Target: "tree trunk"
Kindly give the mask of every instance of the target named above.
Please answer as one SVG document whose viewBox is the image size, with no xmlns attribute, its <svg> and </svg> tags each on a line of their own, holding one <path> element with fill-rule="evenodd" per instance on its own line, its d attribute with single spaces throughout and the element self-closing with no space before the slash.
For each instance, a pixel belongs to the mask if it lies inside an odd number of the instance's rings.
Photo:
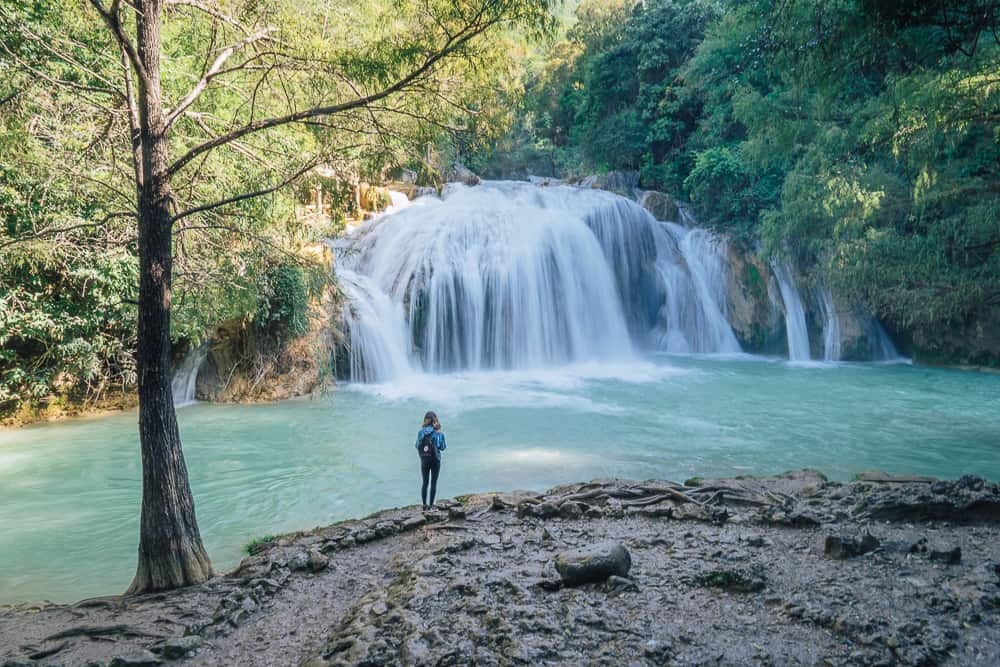
<svg viewBox="0 0 1000 667">
<path fill-rule="evenodd" d="M 138 92 L 140 159 L 136 165 L 138 189 L 138 243 L 140 270 L 137 353 L 140 439 L 143 476 L 143 488 L 137 570 L 127 595 L 174 588 L 203 582 L 213 574 L 211 564 L 201 541 L 179 435 L 170 383 L 170 315 L 172 252 L 168 147 L 161 97 L 159 62 L 161 1 L 149 2 L 137 2 L 137 52 L 144 71 L 139 73 Z"/>
</svg>

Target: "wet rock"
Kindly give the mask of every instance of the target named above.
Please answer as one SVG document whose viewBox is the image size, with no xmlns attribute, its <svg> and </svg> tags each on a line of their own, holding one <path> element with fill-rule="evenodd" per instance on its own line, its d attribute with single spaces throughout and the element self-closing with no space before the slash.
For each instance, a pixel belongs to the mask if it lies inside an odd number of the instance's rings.
<svg viewBox="0 0 1000 667">
<path fill-rule="evenodd" d="M 930 551 L 929 556 L 930 560 L 941 562 L 947 565 L 955 565 L 960 563 L 962 558 L 962 553 L 960 547 L 956 547 L 950 550 L 934 550 Z"/>
<path fill-rule="evenodd" d="M 309 554 L 305 551 L 300 551 L 295 553 L 290 557 L 288 559 L 287 564 L 289 569 L 293 571 L 301 571 L 309 568 Z"/>
<path fill-rule="evenodd" d="M 693 580 L 695 584 L 703 587 L 718 588 L 729 592 L 746 593 L 758 592 L 766 588 L 766 578 L 763 569 L 757 565 L 744 568 L 728 568 L 718 569 L 695 576 Z"/>
<path fill-rule="evenodd" d="M 879 548 L 880 541 L 869 533 L 865 533 L 858 538 L 843 536 L 828 536 L 825 542 L 824 551 L 827 556 L 833 559 L 842 560 L 869 553 Z"/>
<path fill-rule="evenodd" d="M 311 572 L 315 573 L 326 569 L 330 561 L 329 557 L 322 553 L 321 551 L 313 549 L 309 551 L 307 562 L 308 568 Z"/>
<path fill-rule="evenodd" d="M 611 575 L 607 580 L 606 584 L 608 591 L 619 592 L 636 592 L 640 589 L 634 580 L 628 578 L 615 575 Z"/>
<path fill-rule="evenodd" d="M 109 667 L 155 667 L 164 663 L 161 659 L 149 651 L 143 651 L 132 654 L 113 657 L 108 666 Z"/>
<path fill-rule="evenodd" d="M 443 179 L 447 182 L 457 182 L 472 186 L 480 184 L 480 177 L 462 164 L 456 161 L 447 166 L 442 173 Z"/>
<path fill-rule="evenodd" d="M 402 522 L 401 527 L 404 532 L 416 529 L 428 523 L 423 513 L 410 517 Z"/>
<path fill-rule="evenodd" d="M 588 506 L 572 501 L 567 501 L 559 505 L 559 516 L 566 519 L 578 519 L 583 515 L 584 509 Z"/>
<path fill-rule="evenodd" d="M 631 555 L 621 542 L 607 542 L 596 546 L 582 548 L 559 554 L 555 560 L 555 566 L 563 582 L 569 586 L 605 581 L 612 575 L 626 577 L 631 567 Z"/>
<path fill-rule="evenodd" d="M 157 646 L 159 652 L 162 657 L 168 660 L 174 660 L 182 658 L 191 652 L 196 650 L 202 646 L 204 640 L 197 634 L 169 639 Z"/>
<path fill-rule="evenodd" d="M 676 203 L 671 196 L 657 191 L 647 191 L 642 193 L 638 201 L 639 205 L 649 211 L 657 220 L 674 222 L 678 220 L 678 208 Z"/>
<path fill-rule="evenodd" d="M 947 520 L 962 523 L 1000 520 L 1000 486 L 975 476 L 967 475 L 957 480 L 943 481 L 927 484 L 881 484 L 876 486 L 872 493 L 862 494 L 854 509 L 856 515 L 879 520 L 899 521 Z"/>
</svg>

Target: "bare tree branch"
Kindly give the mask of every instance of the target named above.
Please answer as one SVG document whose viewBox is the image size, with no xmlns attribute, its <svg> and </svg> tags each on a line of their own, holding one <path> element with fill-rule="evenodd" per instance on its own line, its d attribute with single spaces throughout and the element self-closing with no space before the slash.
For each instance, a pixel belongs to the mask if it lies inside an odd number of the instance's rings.
<svg viewBox="0 0 1000 667">
<path fill-rule="evenodd" d="M 321 116 L 333 115 L 361 108 L 407 89 L 428 75 L 438 63 L 454 53 L 470 40 L 485 32 L 495 24 L 491 20 L 479 21 L 481 17 L 478 13 L 475 18 L 454 36 L 450 37 L 435 51 L 427 55 L 423 62 L 392 84 L 375 93 L 333 105 L 316 107 L 295 112 L 286 115 L 250 122 L 232 131 L 194 147 L 174 162 L 167 170 L 171 176 L 181 169 L 191 160 L 200 154 L 239 138 L 260 131 Z"/>
<path fill-rule="evenodd" d="M 227 15 L 214 9 L 203 3 L 196 0 L 166 0 L 165 6 L 170 7 L 181 6 L 193 8 L 204 13 L 221 22 L 236 28 L 248 36 L 252 33 L 246 26 Z"/>
<path fill-rule="evenodd" d="M 249 35 L 243 40 L 226 48 L 218 55 L 213 63 L 193 88 L 184 98 L 175 109 L 171 110 L 166 117 L 164 129 L 169 128 L 185 110 L 191 106 L 208 86 L 212 79 L 225 72 L 236 71 L 232 69 L 223 71 L 223 65 L 238 51 L 255 42 L 265 38 L 274 29 L 266 28 Z"/>
<path fill-rule="evenodd" d="M 130 41 L 121 24 L 119 12 L 121 0 L 113 0 L 109 8 L 105 9 L 100 0 L 89 0 L 90 4 L 94 7 L 110 30 L 113 36 L 127 56 L 130 63 L 139 77 L 145 82 L 149 82 L 149 76 L 137 52 L 134 44 Z"/>
<path fill-rule="evenodd" d="M 172 219 L 174 223 L 182 219 L 198 213 L 212 210 L 224 206 L 272 193 L 286 186 L 317 165 L 320 160 L 312 159 L 281 181 L 271 186 L 251 192 L 245 193 L 214 202 L 193 207 L 175 215 Z"/>
<path fill-rule="evenodd" d="M 46 228 L 30 234 L 16 237 L 6 241 L 0 242 L 0 249 L 12 246 L 20 243 L 47 238 L 52 238 L 68 232 L 80 229 L 95 228 L 102 227 L 114 218 L 136 218 L 136 213 L 121 211 L 109 213 L 101 219 L 96 221 L 71 225 L 63 227 Z"/>
</svg>

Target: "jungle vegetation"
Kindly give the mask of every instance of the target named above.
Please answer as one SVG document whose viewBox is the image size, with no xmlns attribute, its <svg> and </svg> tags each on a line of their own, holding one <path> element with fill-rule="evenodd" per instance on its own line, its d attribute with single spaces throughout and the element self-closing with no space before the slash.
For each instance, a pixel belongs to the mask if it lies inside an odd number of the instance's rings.
<svg viewBox="0 0 1000 667">
<path fill-rule="evenodd" d="M 567 177 L 602 170 L 639 170 L 642 188 L 662 190 L 692 203 L 701 223 L 727 233 L 764 257 L 785 256 L 812 282 L 821 282 L 875 314 L 918 361 L 999 365 L 1000 350 L 1000 2 L 986 0 L 582 0 L 575 21 L 526 73 L 525 95 L 514 127 L 474 168 L 493 176 L 522 177 L 530 173 Z"/>
<path fill-rule="evenodd" d="M 376 184 L 406 168 L 433 184 L 443 163 L 457 158 L 484 176 L 575 175 L 611 170 L 638 170 L 643 188 L 662 190 L 691 203 L 699 219 L 765 256 L 785 255 L 809 281 L 822 282 L 874 313 L 919 361 L 1000 364 L 1000 209 L 998 2 L 983 0 L 915 2 L 872 0 L 586 0 L 552 5 L 560 29 L 550 40 L 527 40 L 534 28 L 507 26 L 404 96 L 356 110 L 349 117 L 289 123 L 197 156 L 172 181 L 174 202 L 171 339 L 177 351 L 199 342 L 221 321 L 242 319 L 276 342 L 301 332 L 306 303 L 327 278 L 297 250 L 335 231 L 352 203 L 333 187 L 334 216 L 322 223 L 294 211 L 313 189 L 316 163 Z M 130 130 L 120 52 L 92 3 L 0 2 L 0 416 L 52 402 L 84 405 L 135 392 L 139 269 Z M 236 24 L 202 12 L 214 4 L 171 0 L 163 5 L 163 95 L 175 104 L 202 79 L 212 83 L 171 124 L 171 151 L 186 151 L 235 127 L 233 118 L 264 117 L 290 105 L 308 106 L 328 90 L 388 81 L 405 56 L 427 46 L 416 33 L 406 45 L 398 35 L 422 26 L 419 12 L 388 1 L 347 8 L 331 3 L 236 3 Z M 213 74 L 214 58 L 233 48 Z"/>
</svg>

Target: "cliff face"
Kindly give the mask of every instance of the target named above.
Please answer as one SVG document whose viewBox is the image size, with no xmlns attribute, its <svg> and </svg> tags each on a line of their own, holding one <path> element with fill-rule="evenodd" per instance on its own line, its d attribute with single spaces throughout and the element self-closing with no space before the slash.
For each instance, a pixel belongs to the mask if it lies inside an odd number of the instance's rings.
<svg viewBox="0 0 1000 667">
<path fill-rule="evenodd" d="M 744 351 L 751 353 L 784 356 L 789 349 L 785 318 L 785 305 L 771 266 L 757 255 L 731 242 L 729 246 L 729 265 L 727 303 L 727 317 Z M 846 303 L 837 294 L 826 294 L 815 288 L 802 288 L 809 281 L 793 274 L 802 303 L 809 342 L 810 358 L 821 360 L 825 358 L 827 329 L 831 330 L 830 346 L 835 350 L 833 360 L 852 361 L 868 361 L 895 357 L 893 344 L 874 318 L 855 305 Z"/>
<path fill-rule="evenodd" d="M 231 320 L 219 325 L 208 341 L 206 357 L 198 372 L 195 395 L 198 400 L 221 402 L 247 402 L 284 399 L 308 394 L 325 388 L 333 382 L 334 353 L 339 341 L 336 325 L 339 317 L 339 291 L 331 284 L 310 305 L 309 330 L 305 335 L 277 345 L 262 335 L 247 320 Z M 315 246 L 311 252 L 329 271 L 333 270 L 333 255 L 326 246 Z"/>
<path fill-rule="evenodd" d="M 778 355 L 786 354 L 788 347 L 781 297 L 768 265 L 757 256 L 747 252 L 731 243 L 729 247 L 730 270 L 728 276 L 728 318 L 743 349 L 747 352 Z"/>
</svg>

